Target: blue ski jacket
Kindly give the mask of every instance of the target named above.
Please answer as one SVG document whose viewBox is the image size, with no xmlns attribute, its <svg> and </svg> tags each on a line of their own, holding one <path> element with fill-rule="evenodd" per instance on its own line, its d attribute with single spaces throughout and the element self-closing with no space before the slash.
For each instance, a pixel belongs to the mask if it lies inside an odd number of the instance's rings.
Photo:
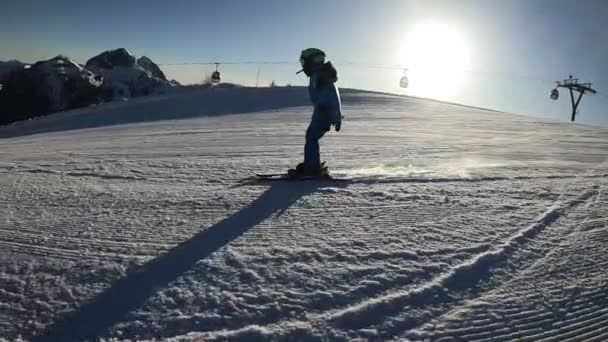
<svg viewBox="0 0 608 342">
<path fill-rule="evenodd" d="M 334 125 L 339 129 L 342 117 L 341 106 L 341 102 L 338 88 L 335 84 L 335 74 L 331 76 L 331 72 L 324 68 L 322 68 L 312 72 L 310 78 L 309 86 L 308 88 L 310 100 L 314 106 L 313 121 L 320 120 L 328 131 L 332 124 Z"/>
</svg>

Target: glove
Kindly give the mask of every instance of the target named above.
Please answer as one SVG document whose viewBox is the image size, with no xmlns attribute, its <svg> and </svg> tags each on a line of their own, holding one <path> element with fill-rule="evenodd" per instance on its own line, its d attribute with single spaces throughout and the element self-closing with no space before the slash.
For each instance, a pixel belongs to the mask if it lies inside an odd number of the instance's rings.
<svg viewBox="0 0 608 342">
<path fill-rule="evenodd" d="M 340 131 L 341 127 L 342 120 L 344 117 L 342 114 L 341 117 L 339 121 L 335 124 L 335 131 L 338 132 Z"/>
</svg>

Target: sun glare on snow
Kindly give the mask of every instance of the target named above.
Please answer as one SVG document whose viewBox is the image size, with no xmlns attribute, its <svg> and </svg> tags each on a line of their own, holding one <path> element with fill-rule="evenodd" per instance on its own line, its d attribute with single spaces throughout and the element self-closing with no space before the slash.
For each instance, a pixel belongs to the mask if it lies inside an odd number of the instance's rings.
<svg viewBox="0 0 608 342">
<path fill-rule="evenodd" d="M 407 66 L 411 93 L 420 96 L 443 98 L 448 98 L 463 86 L 466 79 L 466 71 L 470 66 L 470 52 L 464 35 L 455 27 L 436 21 L 428 21 L 416 25 L 406 36 L 404 45 L 401 53 L 403 63 Z"/>
</svg>

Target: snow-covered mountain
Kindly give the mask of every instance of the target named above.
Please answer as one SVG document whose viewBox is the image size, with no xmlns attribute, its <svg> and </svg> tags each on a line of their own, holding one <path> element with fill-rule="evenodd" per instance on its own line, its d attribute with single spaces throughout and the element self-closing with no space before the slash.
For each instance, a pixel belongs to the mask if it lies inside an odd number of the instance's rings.
<svg viewBox="0 0 608 342">
<path fill-rule="evenodd" d="M 29 66 L 13 61 L 0 64 L 0 107 L 2 111 L 0 118 L 0 125 L 64 110 L 86 106 L 97 103 L 142 96 L 166 94 L 180 84 L 174 81 L 168 81 L 160 68 L 151 60 L 145 56 L 138 59 L 125 49 L 118 49 L 105 52 L 89 60 L 85 66 L 80 65 L 67 57 L 61 55 L 45 61 L 41 61 Z"/>
<path fill-rule="evenodd" d="M 0 264 L 0 335 L 9 340 L 59 341 L 110 340 L 224 341 L 283 340 L 536 341 L 606 341 L 608 337 L 608 197 L 608 129 L 555 122 L 418 99 L 344 90 L 344 120 L 341 133 L 330 132 L 322 141 L 322 156 L 340 182 L 317 181 L 260 183 L 251 180 L 253 174 L 280 172 L 302 160 L 304 133 L 311 115 L 304 88 L 218 89 L 213 88 L 76 110 L 0 129 Z"/>
<path fill-rule="evenodd" d="M 90 59 L 85 66 L 89 69 L 103 76 L 104 80 L 104 89 L 110 94 L 112 98 L 128 98 L 149 95 L 153 95 L 164 94 L 170 91 L 178 83 L 168 81 L 160 67 L 147 57 L 144 56 L 138 59 L 126 49 L 123 48 L 119 49 L 106 51 Z"/>
</svg>

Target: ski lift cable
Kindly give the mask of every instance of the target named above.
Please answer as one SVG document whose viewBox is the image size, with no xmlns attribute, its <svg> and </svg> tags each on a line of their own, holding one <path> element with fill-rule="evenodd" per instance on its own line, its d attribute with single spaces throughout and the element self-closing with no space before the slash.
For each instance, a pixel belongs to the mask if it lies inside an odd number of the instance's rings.
<svg viewBox="0 0 608 342">
<path fill-rule="evenodd" d="M 529 81 L 538 82 L 542 84 L 553 84 L 556 82 L 549 80 L 545 79 L 541 79 L 520 74 L 509 72 L 505 72 L 497 71 L 493 72 L 476 70 L 470 69 L 463 69 L 462 72 L 473 74 L 495 76 L 499 75 L 499 78 L 510 79 L 516 79 Z M 339 62 L 335 63 L 344 66 L 349 66 L 382 69 L 409 70 L 416 70 L 417 68 L 405 65 L 399 64 L 373 64 L 353 62 Z"/>
<path fill-rule="evenodd" d="M 286 62 L 276 62 L 254 61 L 234 61 L 232 62 L 195 62 L 173 63 L 167 63 L 157 64 L 160 66 L 174 66 L 195 65 L 255 65 L 278 64 L 296 64 L 298 63 Z"/>
<path fill-rule="evenodd" d="M 470 74 L 484 75 L 501 79 L 510 80 L 537 82 L 541 84 L 554 84 L 554 81 L 547 80 L 516 73 L 504 71 L 485 71 L 469 69 L 465 69 L 461 71 Z M 281 65 L 295 65 L 300 64 L 295 62 L 279 61 L 238 61 L 214 62 L 202 61 L 200 62 L 166 63 L 160 63 L 159 66 L 176 66 L 199 65 Z M 376 64 L 359 62 L 345 61 L 339 61 L 335 63 L 342 66 L 374 69 L 397 70 L 403 70 L 407 71 L 412 70 L 416 70 L 417 68 L 401 64 Z"/>
<path fill-rule="evenodd" d="M 597 90 L 596 94 L 604 98 L 608 99 L 608 96 L 602 92 L 598 91 Z"/>
<path fill-rule="evenodd" d="M 600 101 L 606 104 L 608 104 L 608 95 L 605 94 L 605 93 L 598 91 L 594 94 L 601 96 L 600 97 Z"/>
</svg>

